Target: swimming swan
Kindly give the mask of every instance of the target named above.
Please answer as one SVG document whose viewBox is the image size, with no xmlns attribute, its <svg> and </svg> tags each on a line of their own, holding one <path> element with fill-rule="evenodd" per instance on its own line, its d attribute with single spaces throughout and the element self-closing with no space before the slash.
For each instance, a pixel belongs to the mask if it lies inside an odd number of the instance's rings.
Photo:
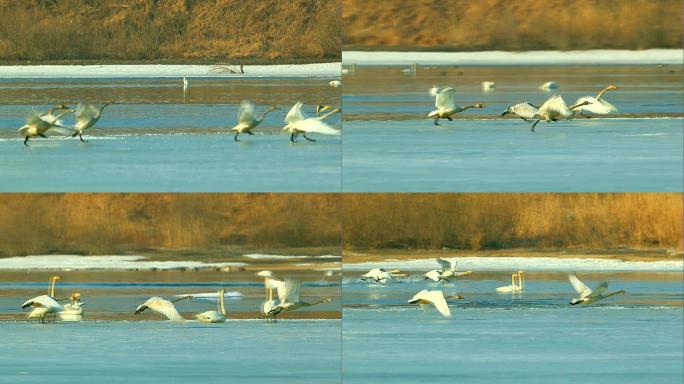
<svg viewBox="0 0 684 384">
<path fill-rule="evenodd" d="M 512 284 L 508 286 L 497 287 L 496 290 L 498 293 L 502 293 L 521 292 L 524 290 L 524 271 L 519 271 L 512 274 L 511 278 L 512 280 Z"/>
<path fill-rule="evenodd" d="M 224 289 L 220 289 L 217 293 L 217 310 L 206 311 L 195 315 L 196 319 L 201 322 L 206 323 L 224 323 L 226 319 L 226 313 L 224 299 Z"/>
</svg>

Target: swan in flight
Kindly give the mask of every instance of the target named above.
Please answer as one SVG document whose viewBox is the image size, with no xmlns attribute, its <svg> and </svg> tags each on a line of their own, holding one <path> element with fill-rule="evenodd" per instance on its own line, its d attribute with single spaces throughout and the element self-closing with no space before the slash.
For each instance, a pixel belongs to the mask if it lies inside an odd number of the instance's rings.
<svg viewBox="0 0 684 384">
<path fill-rule="evenodd" d="M 302 308 L 317 305 L 319 304 L 334 301 L 330 298 L 325 298 L 315 302 L 309 303 L 301 301 L 300 296 L 301 283 L 287 278 L 282 285 L 278 285 L 277 290 L 279 300 L 279 304 L 274 307 L 267 312 L 267 318 L 276 322 L 277 315 L 284 311 L 287 312 L 296 310 Z"/>
<path fill-rule="evenodd" d="M 86 142 L 82 136 L 85 130 L 95 125 L 100 118 L 103 110 L 109 105 L 118 104 L 115 102 L 105 102 L 99 109 L 92 104 L 88 103 L 79 103 L 75 111 L 76 123 L 73 128 L 75 132 L 72 134 L 72 138 L 78 136 L 82 142 Z"/>
<path fill-rule="evenodd" d="M 62 278 L 58 276 L 52 276 L 50 279 L 49 294 L 45 295 L 41 295 L 28 300 L 21 305 L 22 310 L 30 307 L 34 308 L 27 314 L 26 318 L 39 318 L 44 323 L 48 315 L 52 315 L 52 320 L 55 320 L 57 312 L 62 311 L 62 306 L 57 302 L 53 295 L 55 290 L 54 286 L 57 280 Z"/>
<path fill-rule="evenodd" d="M 448 87 L 441 89 L 435 86 L 429 90 L 429 94 L 435 97 L 435 107 L 438 108 L 428 114 L 428 118 L 434 118 L 434 125 L 438 125 L 438 119 L 445 119 L 452 121 L 452 116 L 456 114 L 472 108 L 485 108 L 484 104 L 479 103 L 472 105 L 462 107 L 456 105 L 455 96 L 456 93 L 454 88 Z"/>
<path fill-rule="evenodd" d="M 456 259 L 455 258 L 445 259 L 441 258 L 437 258 L 436 260 L 440 265 L 442 270 L 433 270 L 429 271 L 424 275 L 426 279 L 429 279 L 438 282 L 444 281 L 449 282 L 448 277 L 456 277 L 461 276 L 468 275 L 472 273 L 472 271 L 458 271 Z"/>
<path fill-rule="evenodd" d="M 419 304 L 423 310 L 424 309 L 431 304 L 445 317 L 450 317 L 451 313 L 446 301 L 446 298 L 441 290 L 422 290 L 413 296 L 413 298 L 408 301 L 411 304 Z"/>
<path fill-rule="evenodd" d="M 573 114 L 572 109 L 578 107 L 590 104 L 592 103 L 587 101 L 568 107 L 566 103 L 560 95 L 555 95 L 545 101 L 532 118 L 537 120 L 531 127 L 531 131 L 535 133 L 535 126 L 542 120 L 547 122 L 551 121 L 566 120 L 572 118 Z"/>
<path fill-rule="evenodd" d="M 290 139 L 291 142 L 296 142 L 297 135 L 302 134 L 306 140 L 313 142 L 317 141 L 307 136 L 307 133 L 314 133 L 335 135 L 339 135 L 340 131 L 323 122 L 327 118 L 332 115 L 341 111 L 341 108 L 334 108 L 332 111 L 320 116 L 313 118 L 308 118 L 302 111 L 302 102 L 298 102 L 290 109 L 285 118 L 285 122 L 286 124 L 283 130 L 291 134 Z"/>
<path fill-rule="evenodd" d="M 393 279 L 393 273 L 387 272 L 383 269 L 379 268 L 374 268 L 359 277 L 362 281 L 371 280 L 377 284 L 384 284 Z M 397 271 L 391 271 L 394 272 L 399 272 Z"/>
<path fill-rule="evenodd" d="M 277 107 L 273 106 L 261 113 L 261 115 L 257 117 L 255 104 L 248 100 L 243 100 L 240 105 L 237 115 L 238 119 L 238 124 L 230 130 L 235 133 L 234 141 L 239 142 L 238 138 L 239 134 L 244 133 L 251 135 L 253 135 L 252 130 L 262 122 L 267 114 L 277 109 Z"/>
<path fill-rule="evenodd" d="M 330 81 L 329 84 L 332 87 L 340 87 L 341 85 L 341 81 L 339 80 L 332 80 L 334 81 Z"/>
<path fill-rule="evenodd" d="M 50 109 L 47 114 L 40 114 L 36 112 L 32 112 L 27 116 L 25 125 L 18 129 L 18 132 L 25 137 L 24 145 L 28 146 L 29 138 L 38 136 L 44 138 L 48 138 L 45 134 L 48 130 L 58 128 L 64 128 L 63 123 L 59 119 L 66 114 L 76 112 L 64 105 L 59 105 Z M 57 110 L 65 110 L 56 115 L 53 114 Z"/>
<path fill-rule="evenodd" d="M 508 286 L 497 287 L 496 290 L 499 293 L 522 292 L 524 289 L 524 271 L 519 271 L 512 274 L 511 280 L 512 284 Z"/>
<path fill-rule="evenodd" d="M 608 286 L 608 283 L 604 281 L 596 288 L 593 291 L 581 281 L 577 277 L 574 273 L 568 276 L 570 282 L 580 297 L 578 298 L 574 298 L 570 301 L 570 305 L 585 304 L 591 304 L 597 301 L 616 295 L 627 293 L 623 290 L 621 290 L 609 293 L 605 293 Z"/>
<path fill-rule="evenodd" d="M 501 115 L 501 117 L 511 114 L 515 115 L 528 122 L 534 118 L 538 111 L 539 108 L 540 107 L 528 102 L 525 102 L 517 104 L 511 106 L 505 111 Z"/>
<path fill-rule="evenodd" d="M 616 107 L 604 99 L 602 97 L 605 92 L 617 89 L 617 86 L 613 85 L 609 85 L 601 91 L 600 91 L 596 97 L 588 96 L 582 97 L 576 100 L 575 104 L 578 105 L 586 101 L 590 102 L 590 104 L 573 108 L 571 108 L 574 112 L 578 112 L 581 114 L 584 110 L 596 114 L 606 114 L 613 113 L 618 111 Z"/>
<path fill-rule="evenodd" d="M 192 299 L 192 296 L 185 296 L 171 300 L 167 300 L 159 297 L 153 297 L 149 299 L 144 303 L 136 308 L 134 314 L 137 315 L 148 309 L 158 313 L 169 320 L 177 322 L 184 322 L 185 320 L 176 309 L 174 303 L 187 299 Z"/>
<path fill-rule="evenodd" d="M 558 83 L 553 81 L 549 81 L 541 85 L 539 88 L 544 91 L 550 91 L 555 90 L 559 88 L 559 84 Z"/>
<path fill-rule="evenodd" d="M 226 319 L 226 313 L 224 299 L 224 289 L 220 289 L 217 293 L 217 310 L 206 311 L 195 315 L 196 319 L 201 322 L 206 323 L 224 323 Z"/>
</svg>

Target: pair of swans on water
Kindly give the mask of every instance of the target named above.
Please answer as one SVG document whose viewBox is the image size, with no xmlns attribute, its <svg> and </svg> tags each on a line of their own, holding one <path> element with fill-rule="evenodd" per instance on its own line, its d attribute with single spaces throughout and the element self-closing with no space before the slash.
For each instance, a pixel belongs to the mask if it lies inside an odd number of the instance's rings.
<svg viewBox="0 0 684 384">
<path fill-rule="evenodd" d="M 18 129 L 18 132 L 25 137 L 23 144 L 27 146 L 31 137 L 41 137 L 46 138 L 46 132 L 52 130 L 69 133 L 74 137 L 78 136 L 83 143 L 85 141 L 82 136 L 85 130 L 93 126 L 100 118 L 103 110 L 108 106 L 117 103 L 111 102 L 107 102 L 98 108 L 92 104 L 88 103 L 79 103 L 75 109 L 70 108 L 66 105 L 62 104 L 56 106 L 52 108 L 46 113 L 42 114 L 34 111 L 27 118 L 24 126 Z M 72 126 L 67 126 L 60 119 L 69 113 L 75 113 L 76 123 Z"/>
<path fill-rule="evenodd" d="M 568 278 L 575 291 L 579 294 L 579 298 L 572 298 L 569 304 L 574 305 L 582 304 L 587 305 L 617 295 L 627 293 L 623 290 L 607 293 L 608 282 L 601 282 L 593 291 L 574 274 L 570 274 Z M 430 305 L 434 306 L 444 317 L 450 317 L 451 313 L 447 303 L 447 299 L 464 299 L 460 296 L 445 296 L 441 290 L 424 290 L 417 293 L 413 298 L 408 301 L 411 304 L 420 304 L 423 309 L 429 308 Z M 511 286 L 497 288 L 497 292 L 511 292 L 522 291 L 524 288 L 523 276 L 524 272 L 520 271 L 512 275 L 513 282 Z"/>
<path fill-rule="evenodd" d="M 290 134 L 290 140 L 296 143 L 296 138 L 300 133 L 308 141 L 315 142 L 316 140 L 307 136 L 307 133 L 314 133 L 334 135 L 339 135 L 340 131 L 330 126 L 323 121 L 330 116 L 341 111 L 341 108 L 336 108 L 330 105 L 316 105 L 316 117 L 307 117 L 302 110 L 303 103 L 297 102 L 289 111 L 285 117 L 285 125 L 283 130 Z M 235 133 L 234 141 L 238 142 L 238 136 L 242 133 L 253 135 L 252 130 L 261 124 L 267 114 L 279 108 L 272 106 L 257 116 L 255 104 L 247 100 L 243 100 L 240 105 L 237 115 L 238 119 L 238 124 L 230 130 Z M 327 110 L 333 110 L 323 115 L 320 113 Z"/>
<path fill-rule="evenodd" d="M 526 102 L 513 105 L 501 114 L 502 117 L 508 114 L 516 115 L 526 121 L 536 120 L 531 127 L 532 133 L 540 121 L 554 121 L 571 119 L 576 113 L 586 111 L 597 114 L 606 114 L 616 112 L 617 108 L 603 98 L 603 94 L 608 91 L 617 89 L 616 85 L 610 85 L 598 93 L 597 97 L 589 96 L 581 97 L 572 106 L 568 106 L 564 99 L 559 95 L 554 95 L 539 106 Z M 443 88 L 433 87 L 429 92 L 435 99 L 435 105 L 437 109 L 428 114 L 428 118 L 434 118 L 434 124 L 439 126 L 438 119 L 446 119 L 451 121 L 454 114 L 473 108 L 485 108 L 484 104 L 479 103 L 467 106 L 457 106 L 455 99 L 456 91 L 450 87 Z"/>
<path fill-rule="evenodd" d="M 425 280 L 429 279 L 436 282 L 449 282 L 449 278 L 459 277 L 472 274 L 472 271 L 459 271 L 457 267 L 457 263 L 455 258 L 451 258 L 447 259 L 443 258 L 437 258 L 436 262 L 440 265 L 441 269 L 431 270 L 424 274 Z M 359 277 L 364 281 L 372 281 L 378 284 L 384 284 L 391 280 L 394 277 L 405 276 L 407 275 L 398 270 L 395 270 L 388 272 L 380 268 L 374 268 Z"/>
<path fill-rule="evenodd" d="M 58 276 L 51 276 L 47 295 L 41 295 L 28 300 L 20 306 L 24 309 L 31 307 L 33 309 L 25 316 L 28 318 L 39 318 L 43 323 L 50 318 L 53 322 L 58 316 L 61 320 L 72 321 L 77 321 L 82 319 L 83 310 L 82 306 L 85 304 L 80 301 L 82 295 L 77 292 L 72 293 L 69 303 L 62 305 L 57 301 L 65 299 L 57 299 L 55 293 L 55 286 L 57 281 L 62 278 Z"/>
</svg>

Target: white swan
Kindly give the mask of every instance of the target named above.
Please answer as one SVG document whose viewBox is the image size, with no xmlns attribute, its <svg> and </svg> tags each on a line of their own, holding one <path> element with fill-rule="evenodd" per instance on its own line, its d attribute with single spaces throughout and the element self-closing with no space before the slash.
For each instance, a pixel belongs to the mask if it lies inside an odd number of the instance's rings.
<svg viewBox="0 0 684 384">
<path fill-rule="evenodd" d="M 274 288 L 277 291 L 279 287 L 283 287 L 285 283 L 283 281 L 270 277 L 266 277 L 264 281 L 264 285 L 266 290 L 266 296 L 265 300 L 262 304 L 261 309 L 262 313 L 267 314 L 276 306 L 276 302 L 273 297 L 273 292 Z"/>
<path fill-rule="evenodd" d="M 137 315 L 148 309 L 158 313 L 169 320 L 177 322 L 184 322 L 185 320 L 177 310 L 174 304 L 176 302 L 187 299 L 192 299 L 192 296 L 185 296 L 172 300 L 168 300 L 158 297 L 153 297 L 149 299 L 144 303 L 136 308 L 134 314 Z"/>
<path fill-rule="evenodd" d="M 584 110 L 596 114 L 606 114 L 613 113 L 618 111 L 616 107 L 604 99 L 602 97 L 605 92 L 617 89 L 616 85 L 609 85 L 598 93 L 596 97 L 589 96 L 581 97 L 575 102 L 576 106 L 586 101 L 590 102 L 590 104 L 576 107 L 571 109 L 575 112 L 579 112 L 581 114 Z"/>
<path fill-rule="evenodd" d="M 340 87 L 341 85 L 341 81 L 339 80 L 332 80 L 334 81 L 330 81 L 329 84 L 332 87 Z"/>
<path fill-rule="evenodd" d="M 86 304 L 80 301 L 82 295 L 78 292 L 73 292 L 70 298 L 70 302 L 63 305 L 62 310 L 57 313 L 58 317 L 62 320 L 67 321 L 78 321 L 82 320 L 83 312 L 82 306 Z"/>
<path fill-rule="evenodd" d="M 334 135 L 339 135 L 340 131 L 324 123 L 323 120 L 332 115 L 342 110 L 340 108 L 336 108 L 330 112 L 321 116 L 313 118 L 308 118 L 302 111 L 302 102 L 298 102 L 290 109 L 285 118 L 285 122 L 286 124 L 283 130 L 291 134 L 290 139 L 292 142 L 296 142 L 296 139 L 299 134 L 303 135 L 305 139 L 312 142 L 317 141 L 308 137 L 306 133 L 314 133 Z"/>
<path fill-rule="evenodd" d="M 512 284 L 508 286 L 497 287 L 496 290 L 498 293 L 502 293 L 521 292 L 524 290 L 524 271 L 519 271 L 512 274 L 511 280 Z"/>
<path fill-rule="evenodd" d="M 441 290 L 422 290 L 413 296 L 413 298 L 408 301 L 411 304 L 419 304 L 423 310 L 427 308 L 425 307 L 431 304 L 445 317 L 450 317 L 451 313 L 446 301 L 444 294 Z"/>
<path fill-rule="evenodd" d="M 275 321 L 278 314 L 284 311 L 287 312 L 296 310 L 302 308 L 317 305 L 319 304 L 334 301 L 330 298 L 325 298 L 315 302 L 309 303 L 301 301 L 300 296 L 301 283 L 288 279 L 282 285 L 277 286 L 277 291 L 280 303 L 267 312 L 267 319 Z"/>
<path fill-rule="evenodd" d="M 392 274 L 380 268 L 374 268 L 359 277 L 362 281 L 371 280 L 379 284 L 384 284 L 391 280 L 392 280 Z"/>
<path fill-rule="evenodd" d="M 546 82 L 539 87 L 540 90 L 546 91 L 550 91 L 555 90 L 559 88 L 559 84 L 558 83 L 553 81 L 548 81 L 550 82 Z"/>
<path fill-rule="evenodd" d="M 485 81 L 483 82 L 482 83 L 482 90 L 485 92 L 489 92 L 494 90 L 496 85 L 495 82 L 491 81 Z"/>
<path fill-rule="evenodd" d="M 472 273 L 472 271 L 458 271 L 456 259 L 454 258 L 446 259 L 440 258 L 435 259 L 441 265 L 441 270 L 433 270 L 429 271 L 424 275 L 426 279 L 430 279 L 436 282 L 447 281 L 448 283 L 448 278 L 461 276 L 468 275 Z"/>
<path fill-rule="evenodd" d="M 559 95 L 554 95 L 542 104 L 533 118 L 537 120 L 531 127 L 531 131 L 534 132 L 535 126 L 542 120 L 547 122 L 551 121 L 566 120 L 572 118 L 573 114 L 571 109 L 589 104 L 591 102 L 587 101 L 568 107 L 563 98 Z"/>
<path fill-rule="evenodd" d="M 434 124 L 439 126 L 438 121 L 440 119 L 445 119 L 452 121 L 452 116 L 456 114 L 472 108 L 484 108 L 486 105 L 479 103 L 463 107 L 456 105 L 455 96 L 455 88 L 448 87 L 441 89 L 435 86 L 429 90 L 429 94 L 435 97 L 435 104 L 436 110 L 432 111 L 428 114 L 428 118 L 434 118 Z"/>
<path fill-rule="evenodd" d="M 21 305 L 22 310 L 30 307 L 34 308 L 27 314 L 26 318 L 39 318 L 44 323 L 48 315 L 53 315 L 51 320 L 55 320 L 57 312 L 61 310 L 62 306 L 58 303 L 52 295 L 54 295 L 54 284 L 62 277 L 56 276 L 52 276 L 50 279 L 49 294 L 45 295 L 41 295 L 28 300 Z"/>
<path fill-rule="evenodd" d="M 63 124 L 59 119 L 66 114 L 75 112 L 74 110 L 68 108 L 64 105 L 58 105 L 49 110 L 47 114 L 40 115 L 39 113 L 33 112 L 28 115 L 26 119 L 25 125 L 19 128 L 18 131 L 21 135 L 25 137 L 24 145 L 28 147 L 29 138 L 37 136 L 47 138 L 45 134 L 49 129 L 63 128 Z M 56 115 L 53 114 L 55 110 L 64 109 L 66 110 Z"/>
<path fill-rule="evenodd" d="M 575 274 L 570 274 L 568 278 L 573 287 L 580 296 L 579 298 L 574 298 L 570 301 L 570 305 L 585 304 L 590 304 L 615 295 L 627 293 L 623 290 L 621 290 L 609 293 L 605 293 L 608 286 L 608 283 L 604 281 L 596 288 L 593 291 L 581 281 L 577 277 Z"/>
<path fill-rule="evenodd" d="M 85 130 L 95 125 L 100 118 L 103 110 L 109 105 L 118 104 L 115 102 L 105 102 L 99 109 L 92 104 L 88 103 L 79 103 L 75 111 L 76 119 L 76 123 L 73 128 L 75 132 L 71 135 L 73 137 L 79 136 L 82 143 L 87 141 L 83 139 L 82 135 Z"/>
<path fill-rule="evenodd" d="M 184 77 L 182 78 L 182 82 L 184 90 L 188 88 L 189 84 L 188 78 Z"/>
<path fill-rule="evenodd" d="M 226 319 L 226 313 L 224 299 L 224 289 L 220 289 L 217 293 L 217 310 L 206 311 L 195 315 L 196 319 L 201 322 L 206 323 L 224 323 Z"/>
<path fill-rule="evenodd" d="M 240 104 L 237 115 L 239 123 L 230 130 L 235 133 L 234 139 L 237 143 L 239 134 L 244 133 L 251 135 L 254 135 L 251 131 L 263 121 L 266 115 L 277 108 L 273 106 L 261 113 L 261 115 L 257 118 L 255 104 L 248 100 L 243 100 Z"/>
<path fill-rule="evenodd" d="M 501 115 L 502 118 L 508 114 L 512 114 L 517 116 L 526 121 L 531 121 L 538 112 L 539 107 L 531 103 L 527 102 L 516 104 L 509 107 Z"/>
</svg>

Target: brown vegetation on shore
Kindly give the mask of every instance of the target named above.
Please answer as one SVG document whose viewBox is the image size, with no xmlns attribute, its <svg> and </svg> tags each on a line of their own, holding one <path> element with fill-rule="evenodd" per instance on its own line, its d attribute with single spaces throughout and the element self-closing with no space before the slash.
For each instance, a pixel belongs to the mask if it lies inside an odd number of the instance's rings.
<svg viewBox="0 0 684 384">
<path fill-rule="evenodd" d="M 258 249 L 262 247 L 335 247 L 340 245 L 340 196 L 335 194 L 111 194 L 92 193 L 30 194 L 4 194 L 0 203 L 0 256 L 59 253 L 92 254 L 106 254 L 153 249 L 186 249 L 198 252 L 232 246 L 243 246 L 247 249 Z"/>
<path fill-rule="evenodd" d="M 323 61 L 340 59 L 340 0 L 295 0 L 291 1 L 269 0 L 262 1 L 218 0 L 213 1 L 179 0 L 150 1 L 144 0 L 120 0 L 115 2 L 106 0 L 0 0 L 0 60 L 32 62 L 67 60 L 132 61 L 155 61 L 159 60 L 261 62 L 292 61 Z"/>
<path fill-rule="evenodd" d="M 482 0 L 478 1 L 460 0 L 443 1 L 439 0 L 408 0 L 380 1 L 342 0 L 343 22 L 343 45 L 345 50 L 458 50 L 467 51 L 490 50 L 562 50 L 682 48 L 682 3 L 678 0 L 607 0 L 587 1 L 565 0 Z"/>
<path fill-rule="evenodd" d="M 477 251 L 520 248 L 533 249 L 587 248 L 602 249 L 632 248 L 637 249 L 663 249 L 671 247 L 682 249 L 682 195 L 675 193 L 491 193 L 453 194 L 400 194 L 345 194 L 343 198 L 344 220 L 344 249 L 357 250 L 388 249 L 440 249 L 445 248 Z"/>
</svg>

